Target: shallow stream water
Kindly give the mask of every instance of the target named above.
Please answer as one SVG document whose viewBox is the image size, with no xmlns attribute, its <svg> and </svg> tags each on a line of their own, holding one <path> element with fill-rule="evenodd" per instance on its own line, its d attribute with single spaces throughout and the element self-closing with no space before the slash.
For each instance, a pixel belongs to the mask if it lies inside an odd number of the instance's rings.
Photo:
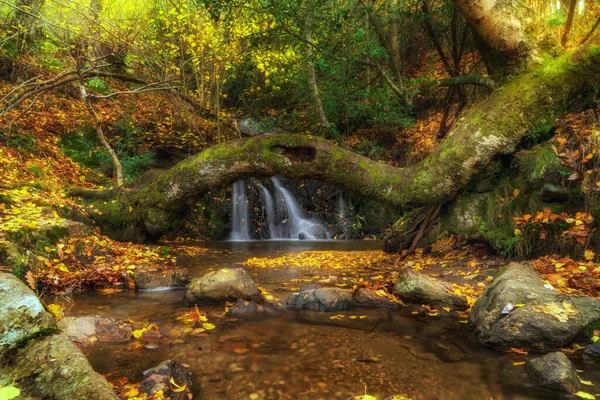
<svg viewBox="0 0 600 400">
<path fill-rule="evenodd" d="M 273 317 L 249 320 L 231 318 L 223 314 L 223 306 L 202 307 L 217 328 L 200 337 L 181 334 L 186 327 L 176 317 L 190 310 L 183 302 L 183 291 L 164 292 L 128 292 L 106 295 L 89 292 L 75 295 L 67 316 L 97 315 L 157 324 L 172 341 L 147 348 L 138 342 L 93 344 L 84 349 L 95 369 L 101 373 L 128 377 L 131 382 L 141 381 L 143 371 L 166 359 L 172 359 L 190 366 L 195 375 L 199 399 L 343 399 L 367 393 L 381 400 L 392 395 L 403 395 L 413 399 L 535 399 L 558 398 L 553 394 L 539 392 L 527 386 L 523 366 L 514 366 L 513 362 L 526 360 L 524 356 L 493 351 L 479 346 L 470 340 L 466 325 L 450 318 L 416 318 L 408 312 L 362 309 L 339 313 L 348 317 L 338 320 L 328 319 L 332 314 L 287 310 Z M 207 252 L 191 259 L 187 267 L 193 279 L 217 268 L 238 266 L 251 257 L 275 257 L 287 252 L 310 250 L 341 250 L 346 251 L 380 249 L 381 243 L 366 241 L 328 241 L 306 242 L 267 241 L 263 242 L 230 242 L 198 244 L 209 247 Z M 289 268 L 284 271 L 250 270 L 256 282 L 282 300 L 289 292 L 289 282 L 302 276 L 302 271 Z M 597 370 L 581 374 L 584 379 L 597 378 Z"/>
</svg>

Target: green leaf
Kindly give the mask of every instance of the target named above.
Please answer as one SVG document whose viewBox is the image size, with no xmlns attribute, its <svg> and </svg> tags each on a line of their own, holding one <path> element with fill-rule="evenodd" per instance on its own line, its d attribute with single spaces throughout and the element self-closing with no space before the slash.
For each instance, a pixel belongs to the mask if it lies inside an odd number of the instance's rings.
<svg viewBox="0 0 600 400">
<path fill-rule="evenodd" d="M 13 399 L 20 395 L 21 391 L 17 388 L 13 386 L 6 386 L 8 387 L 4 387 L 0 388 L 0 400 L 8 400 Z"/>
</svg>

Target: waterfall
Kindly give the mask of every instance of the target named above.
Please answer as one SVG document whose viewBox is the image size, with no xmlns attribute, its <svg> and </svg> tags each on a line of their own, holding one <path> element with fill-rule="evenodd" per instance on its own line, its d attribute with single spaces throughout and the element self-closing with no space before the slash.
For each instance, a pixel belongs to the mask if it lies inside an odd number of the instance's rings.
<svg viewBox="0 0 600 400">
<path fill-rule="evenodd" d="M 246 191 L 246 185 L 245 181 L 241 180 L 234 183 L 233 187 L 232 206 L 232 230 L 230 236 L 230 240 L 235 241 L 245 241 L 250 240 L 249 229 L 249 210 Z"/>
<path fill-rule="evenodd" d="M 282 184 L 278 178 L 274 177 L 270 179 L 275 189 L 275 196 L 259 181 L 255 179 L 251 180 L 255 187 L 260 188 L 260 204 L 262 212 L 258 220 L 252 219 L 262 226 L 268 226 L 269 233 L 268 238 L 272 240 L 283 239 L 306 239 L 313 240 L 330 238 L 328 231 L 323 225 L 314 219 L 306 216 L 293 194 Z M 249 199 L 246 188 L 246 181 L 236 181 L 233 186 L 233 194 L 231 203 L 232 215 L 232 229 L 228 240 L 243 241 L 251 240 L 251 227 Z M 252 232 L 257 231 L 261 229 L 252 230 Z"/>
<path fill-rule="evenodd" d="M 306 218 L 296 199 L 289 190 L 282 185 L 278 178 L 273 177 L 271 178 L 276 190 L 282 195 L 282 204 L 286 211 L 288 231 L 288 238 L 295 239 L 328 239 L 329 235 L 326 229 L 319 223 Z"/>
<path fill-rule="evenodd" d="M 268 189 L 261 184 L 260 181 L 256 180 L 256 184 L 261 188 L 261 204 L 262 208 L 265 213 L 270 235 L 270 239 L 282 239 L 281 226 L 277 225 L 276 220 L 276 212 L 273 198 L 271 194 Z"/>
</svg>

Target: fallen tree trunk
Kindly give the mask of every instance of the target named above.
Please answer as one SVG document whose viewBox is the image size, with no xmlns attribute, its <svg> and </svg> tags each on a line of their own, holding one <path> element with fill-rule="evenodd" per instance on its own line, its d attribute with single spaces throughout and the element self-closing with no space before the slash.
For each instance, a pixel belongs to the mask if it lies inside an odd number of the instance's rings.
<svg viewBox="0 0 600 400">
<path fill-rule="evenodd" d="M 311 179 L 326 182 L 364 197 L 374 198 L 394 206 L 405 207 L 440 204 L 450 199 L 482 168 L 497 154 L 512 152 L 526 134 L 552 121 L 559 111 L 582 89 L 597 82 L 600 74 L 600 45 L 588 45 L 537 67 L 533 71 L 519 76 L 495 91 L 480 105 L 458 123 L 455 128 L 435 151 L 420 163 L 406 168 L 398 168 L 371 160 L 339 147 L 335 144 L 315 137 L 300 135 L 281 135 L 263 136 L 228 142 L 207 149 L 198 155 L 181 162 L 144 187 L 120 192 L 116 202 L 105 202 L 102 207 L 103 214 L 94 217 L 117 238 L 138 241 L 157 238 L 170 229 L 184 210 L 209 191 L 231 185 L 235 181 L 252 177 L 261 178 L 278 175 L 299 179 Z"/>
</svg>

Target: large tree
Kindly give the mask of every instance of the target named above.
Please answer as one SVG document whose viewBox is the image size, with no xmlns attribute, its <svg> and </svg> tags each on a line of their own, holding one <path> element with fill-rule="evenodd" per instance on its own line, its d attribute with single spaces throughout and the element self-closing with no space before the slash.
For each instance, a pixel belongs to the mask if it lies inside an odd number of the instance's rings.
<svg viewBox="0 0 600 400">
<path fill-rule="evenodd" d="M 478 38 L 482 55 L 501 84 L 489 97 L 458 122 L 447 137 L 434 152 L 421 162 L 404 169 L 376 162 L 343 149 L 325 140 L 303 135 L 278 135 L 249 138 L 220 144 L 178 164 L 145 186 L 92 195 L 103 199 L 117 199 L 103 203 L 103 214 L 97 217 L 99 222 L 117 237 L 130 240 L 155 239 L 173 228 L 187 208 L 208 191 L 227 186 L 238 180 L 253 177 L 261 178 L 278 174 L 293 178 L 321 180 L 366 197 L 375 198 L 402 208 L 440 204 L 451 199 L 498 153 L 512 153 L 525 135 L 552 121 L 561 109 L 578 93 L 598 84 L 600 76 L 600 41 L 596 38 L 570 51 L 565 51 L 545 32 L 541 23 L 516 1 L 500 1 L 472 2 L 456 0 L 456 6 L 470 23 Z M 90 193 L 77 191 L 73 193 L 90 197 Z"/>
</svg>

